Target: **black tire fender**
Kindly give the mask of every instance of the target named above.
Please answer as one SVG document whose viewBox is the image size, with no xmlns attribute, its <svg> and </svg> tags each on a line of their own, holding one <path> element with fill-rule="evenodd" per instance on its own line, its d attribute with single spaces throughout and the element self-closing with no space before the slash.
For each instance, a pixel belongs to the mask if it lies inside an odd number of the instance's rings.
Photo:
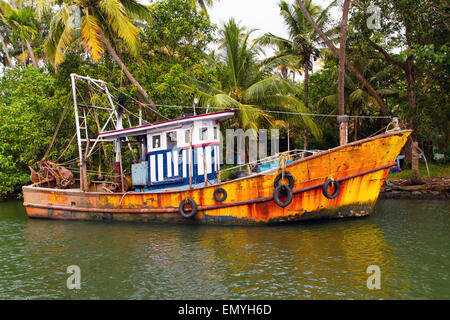
<svg viewBox="0 0 450 320">
<path fill-rule="evenodd" d="M 227 194 L 226 190 L 220 187 L 216 189 L 213 194 L 214 200 L 218 202 L 222 202 L 226 200 L 227 198 Z"/>
<path fill-rule="evenodd" d="M 292 175 L 287 170 L 284 174 L 284 176 L 289 182 L 289 188 L 292 189 L 294 188 L 295 181 Z M 280 181 L 282 178 L 282 173 L 281 173 L 279 174 L 278 174 L 274 181 L 274 188 L 276 189 L 279 185 Z"/>
<path fill-rule="evenodd" d="M 322 190 L 324 196 L 329 199 L 333 199 L 337 197 L 339 195 L 340 191 L 340 184 L 338 181 L 330 179 L 327 179 L 323 185 Z M 328 193 L 328 187 L 332 184 L 333 184 L 335 189 L 333 193 L 331 194 Z"/>
<path fill-rule="evenodd" d="M 291 188 L 289 186 L 285 185 L 281 184 L 283 185 L 279 185 L 274 191 L 273 197 L 276 204 L 282 208 L 284 208 L 288 206 L 292 201 L 293 197 L 293 193 Z M 287 197 L 285 201 L 284 202 L 280 200 L 280 197 L 282 192 L 285 192 Z"/>
<path fill-rule="evenodd" d="M 194 217 L 198 210 L 197 205 L 194 200 L 193 200 L 189 197 L 188 197 L 182 201 L 181 202 L 179 206 L 179 212 L 183 217 L 184 218 L 189 219 Z M 186 204 L 186 202 L 189 202 L 190 206 L 191 206 L 192 210 L 187 212 L 185 211 L 184 207 Z"/>
</svg>

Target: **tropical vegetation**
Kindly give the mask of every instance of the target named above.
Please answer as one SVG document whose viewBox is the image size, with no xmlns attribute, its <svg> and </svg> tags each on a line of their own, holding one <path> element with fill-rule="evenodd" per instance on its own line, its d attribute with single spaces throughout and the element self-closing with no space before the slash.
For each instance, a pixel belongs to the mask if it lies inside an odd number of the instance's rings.
<svg viewBox="0 0 450 320">
<path fill-rule="evenodd" d="M 339 144 L 339 125 L 335 116 L 344 113 L 351 116 L 348 125 L 348 141 L 357 140 L 383 130 L 390 122 L 389 116 L 399 117 L 402 126 L 414 129 L 413 138 L 405 150 L 407 164 L 413 162 L 411 179 L 420 180 L 421 171 L 411 150 L 420 150 L 432 167 L 438 165 L 432 160 L 435 154 L 445 155 L 439 165 L 448 166 L 449 146 L 449 47 L 448 2 L 439 0 L 344 0 L 349 7 L 345 41 L 345 76 L 340 76 L 339 60 L 342 31 L 340 2 L 329 0 L 325 8 L 313 0 L 285 0 L 278 2 L 279 13 L 285 24 L 286 37 L 272 32 L 256 37 L 256 32 L 229 16 L 223 25 L 215 26 L 209 15 L 217 0 L 159 0 L 152 3 L 134 0 L 20 0 L 0 0 L 0 198 L 19 193 L 22 185 L 28 183 L 29 168 L 42 158 L 61 163 L 76 158 L 77 150 L 73 143 L 74 125 L 71 98 L 70 74 L 75 73 L 103 79 L 122 92 L 143 104 L 144 118 L 149 121 L 177 117 L 184 113 L 190 113 L 195 102 L 197 112 L 210 112 L 235 107 L 238 115 L 226 125 L 246 129 L 277 128 L 281 130 L 281 148 L 326 149 Z M 113 170 L 113 164 L 99 152 L 97 161 L 102 170 Z M 101 98 L 87 88 L 80 87 L 82 97 L 102 103 Z M 138 113 L 138 106 L 129 99 L 126 104 L 130 113 Z M 343 83 L 342 95 L 338 91 L 338 83 Z"/>
</svg>

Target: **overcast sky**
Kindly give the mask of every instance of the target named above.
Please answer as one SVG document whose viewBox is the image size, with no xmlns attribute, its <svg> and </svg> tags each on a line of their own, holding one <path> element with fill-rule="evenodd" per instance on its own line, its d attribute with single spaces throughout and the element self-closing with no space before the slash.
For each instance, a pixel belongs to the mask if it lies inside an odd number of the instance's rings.
<svg viewBox="0 0 450 320">
<path fill-rule="evenodd" d="M 279 5 L 280 0 L 220 0 L 219 2 L 215 3 L 213 7 L 208 10 L 212 21 L 220 27 L 230 18 L 234 17 L 236 21 L 240 22 L 250 29 L 258 29 L 258 32 L 255 32 L 255 36 L 258 36 L 268 32 L 284 37 L 288 37 L 288 34 L 282 18 L 280 14 Z M 315 0 L 313 3 L 320 5 L 324 8 L 332 2 L 328 0 Z M 337 12 L 333 12 L 333 16 L 334 18 Z M 296 0 L 290 0 L 291 4 Z"/>
<path fill-rule="evenodd" d="M 278 36 L 288 38 L 288 33 L 282 17 L 281 18 L 279 7 L 280 0 L 220 0 L 215 2 L 213 6 L 208 9 L 211 21 L 216 24 L 219 28 L 232 17 L 243 26 L 245 26 L 249 29 L 258 29 L 251 35 L 253 39 L 269 32 Z M 321 6 L 325 9 L 333 0 L 313 0 L 313 3 Z M 339 20 L 340 14 L 338 8 L 331 10 L 332 18 Z M 265 54 L 270 55 L 272 50 L 265 48 Z M 153 2 L 150 0 L 140 0 L 141 3 L 148 3 Z M 286 0 L 292 4 L 296 0 Z"/>
<path fill-rule="evenodd" d="M 209 12 L 211 21 L 215 23 L 219 28 L 232 17 L 238 22 L 250 29 L 258 29 L 251 35 L 253 39 L 269 32 L 275 35 L 288 38 L 288 33 L 279 9 L 280 0 L 221 0 L 213 5 L 208 11 Z M 313 0 L 313 3 L 321 6 L 325 9 L 333 0 Z M 332 9 L 331 14 L 333 19 L 339 19 L 340 14 L 338 9 Z M 265 47 L 265 56 L 269 56 L 273 54 L 273 50 Z M 295 0 L 288 0 L 289 2 L 294 3 Z"/>
<path fill-rule="evenodd" d="M 217 0 L 214 4 L 208 11 L 211 19 L 219 28 L 233 16 L 237 22 L 240 22 L 249 29 L 259 29 L 254 34 L 256 37 L 268 32 L 284 37 L 288 36 L 283 20 L 280 14 L 279 6 L 280 0 Z M 331 0 L 313 0 L 313 4 L 317 4 L 325 8 L 333 1 Z M 331 12 L 334 19 L 339 17 L 337 10 L 332 10 Z M 156 0 L 140 0 L 141 3 L 148 4 Z M 294 4 L 295 0 L 286 0 Z"/>
</svg>

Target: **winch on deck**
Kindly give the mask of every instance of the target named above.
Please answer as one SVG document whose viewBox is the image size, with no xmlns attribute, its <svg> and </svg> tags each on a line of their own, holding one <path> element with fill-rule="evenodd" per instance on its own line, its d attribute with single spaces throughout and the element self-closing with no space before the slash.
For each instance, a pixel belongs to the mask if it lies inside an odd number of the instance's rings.
<svg viewBox="0 0 450 320">
<path fill-rule="evenodd" d="M 134 127 L 100 133 L 99 137 L 111 139 L 120 139 L 128 137 L 134 137 L 139 141 L 140 149 L 139 162 L 132 165 L 132 183 L 137 191 L 149 191 L 167 188 L 194 188 L 216 183 L 217 173 L 220 169 L 220 159 L 219 155 L 220 145 L 220 123 L 234 116 L 234 109 L 220 112 L 187 117 Z"/>
</svg>

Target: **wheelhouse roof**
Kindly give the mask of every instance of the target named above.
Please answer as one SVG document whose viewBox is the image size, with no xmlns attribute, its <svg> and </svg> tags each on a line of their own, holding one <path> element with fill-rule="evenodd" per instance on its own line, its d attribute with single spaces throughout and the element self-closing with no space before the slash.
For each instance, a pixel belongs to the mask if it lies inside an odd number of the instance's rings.
<svg viewBox="0 0 450 320">
<path fill-rule="evenodd" d="M 162 132 L 171 130 L 177 128 L 182 125 L 198 121 L 204 121 L 211 120 L 219 122 L 222 122 L 233 117 L 236 110 L 227 110 L 218 112 L 193 116 L 190 116 L 182 118 L 174 119 L 156 123 L 148 124 L 140 126 L 104 132 L 99 135 L 100 137 L 107 138 L 118 138 L 130 136 L 138 136 L 147 134 L 151 134 L 153 132 Z"/>
</svg>

